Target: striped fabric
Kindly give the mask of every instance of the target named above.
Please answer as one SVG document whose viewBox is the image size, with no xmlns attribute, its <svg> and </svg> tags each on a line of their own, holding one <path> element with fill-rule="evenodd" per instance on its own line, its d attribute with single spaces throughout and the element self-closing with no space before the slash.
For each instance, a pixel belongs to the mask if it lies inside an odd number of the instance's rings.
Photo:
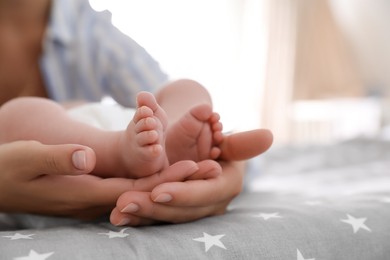
<svg viewBox="0 0 390 260">
<path fill-rule="evenodd" d="M 108 11 L 102 12 L 97 12 L 92 9 L 87 0 L 52 0 L 51 16 L 43 43 L 43 53 L 40 64 L 43 76 L 46 84 L 49 97 L 56 101 L 83 100 L 94 102 L 99 101 L 105 96 L 110 96 L 123 106 L 135 107 L 135 94 L 142 90 L 154 92 L 167 81 L 168 77 L 162 70 L 157 62 L 139 45 L 112 25 L 111 20 L 111 15 Z"/>
</svg>

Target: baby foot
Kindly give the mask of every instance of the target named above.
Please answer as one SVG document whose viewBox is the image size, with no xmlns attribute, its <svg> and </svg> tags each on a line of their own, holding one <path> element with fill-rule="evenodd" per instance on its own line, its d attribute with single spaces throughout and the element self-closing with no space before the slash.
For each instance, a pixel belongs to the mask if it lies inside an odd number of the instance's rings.
<svg viewBox="0 0 390 260">
<path fill-rule="evenodd" d="M 197 162 L 207 159 L 217 159 L 221 152 L 218 146 L 223 141 L 222 130 L 222 125 L 219 120 L 220 120 L 219 114 L 213 112 L 211 106 L 207 104 L 203 104 L 193 108 L 188 112 L 179 120 L 170 126 L 168 127 L 166 137 L 166 151 L 170 164 L 174 163 L 181 160 L 192 160 Z"/>
<path fill-rule="evenodd" d="M 167 116 L 165 112 L 158 104 L 155 98 L 151 93 L 145 92 L 140 92 L 137 97 L 137 106 L 135 114 L 132 120 L 129 124 L 127 128 L 123 133 L 121 140 L 122 155 L 122 159 L 126 168 L 128 177 L 136 177 L 136 178 L 148 176 L 160 171 L 168 166 L 168 159 L 165 150 L 165 132 L 167 125 Z"/>
</svg>

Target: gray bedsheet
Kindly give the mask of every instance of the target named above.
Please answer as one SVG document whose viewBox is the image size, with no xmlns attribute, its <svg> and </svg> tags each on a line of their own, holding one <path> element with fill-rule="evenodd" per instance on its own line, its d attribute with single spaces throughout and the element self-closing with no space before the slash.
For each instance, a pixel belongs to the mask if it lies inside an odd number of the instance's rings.
<svg viewBox="0 0 390 260">
<path fill-rule="evenodd" d="M 207 218 L 186 224 L 152 226 L 135 228 L 127 227 L 114 227 L 104 220 L 86 223 L 73 220 L 35 216 L 17 215 L 0 215 L 0 259 L 172 259 L 307 259 L 390 259 L 390 188 L 386 189 L 386 185 L 378 185 L 374 178 L 379 178 L 381 183 L 389 181 L 387 163 L 390 148 L 389 144 L 381 142 L 354 142 L 318 149 L 320 147 L 273 150 L 262 161 L 262 174 L 252 183 L 267 181 L 268 185 L 251 189 L 236 198 L 225 215 Z M 295 177 L 291 184 L 295 189 L 284 183 L 281 188 L 272 190 L 269 174 L 274 174 L 275 180 L 281 180 L 286 176 L 301 175 L 301 183 Z M 347 177 L 337 179 L 317 174 L 321 170 L 331 172 L 338 170 L 337 175 L 345 172 Z M 334 153 L 345 153 L 347 150 L 354 153 L 354 159 L 341 160 Z M 319 192 L 313 193 L 310 184 L 315 184 Z M 291 175 L 281 170 L 281 162 L 285 164 L 283 169 L 289 169 Z M 306 163 L 311 167 L 304 167 L 305 156 L 312 159 Z M 326 189 L 327 185 L 337 185 L 338 189 Z M 362 184 L 378 186 L 361 189 Z M 350 192 L 342 193 L 340 185 Z M 313 158 L 323 158 L 314 163 Z M 290 157 L 287 152 L 294 152 Z M 355 167 L 360 163 L 362 167 Z M 298 192 L 308 190 L 312 192 Z"/>
</svg>

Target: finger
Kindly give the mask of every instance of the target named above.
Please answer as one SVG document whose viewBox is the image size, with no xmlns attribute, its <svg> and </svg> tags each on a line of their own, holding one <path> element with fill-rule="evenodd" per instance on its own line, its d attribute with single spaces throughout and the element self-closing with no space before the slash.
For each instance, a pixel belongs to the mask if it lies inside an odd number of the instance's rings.
<svg viewBox="0 0 390 260">
<path fill-rule="evenodd" d="M 155 202 L 184 207 L 185 206 L 204 206 L 216 203 L 221 201 L 221 188 L 220 188 L 222 180 L 219 176 L 218 178 L 203 180 L 191 180 L 183 182 L 178 182 L 164 183 L 158 186 L 152 191 L 151 195 L 151 199 Z"/>
<path fill-rule="evenodd" d="M 129 190 L 134 184 L 134 180 L 122 178 L 115 178 L 105 179 L 92 175 L 67 176 L 55 175 L 45 175 L 30 181 L 24 185 L 24 190 L 18 190 L 14 192 L 16 198 L 25 197 L 25 194 L 31 194 L 30 199 L 20 199 L 14 209 L 21 209 L 26 212 L 41 214 L 73 216 L 80 218 L 98 216 L 104 213 L 107 213 L 114 208 L 120 195 Z M 30 201 L 36 201 L 45 202 L 37 205 Z"/>
<path fill-rule="evenodd" d="M 186 208 L 176 207 L 172 207 L 164 205 L 152 204 L 148 204 L 148 206 L 140 208 L 138 212 L 132 214 L 128 214 L 117 211 L 117 207 L 111 214 L 110 217 L 110 221 L 113 225 L 120 226 L 126 225 L 127 226 L 142 226 L 155 224 L 162 223 L 182 223 L 194 221 L 205 217 L 213 215 L 218 215 L 212 210 L 216 207 L 213 206 L 203 207 Z"/>
<path fill-rule="evenodd" d="M 158 173 L 154 174 L 150 176 L 134 180 L 131 190 L 144 191 L 150 191 L 156 186 L 162 183 L 169 182 L 183 181 L 184 180 L 193 174 L 198 172 L 199 168 L 198 164 L 192 161 L 187 160 L 183 160 L 173 164 L 167 168 Z M 214 174 L 216 166 L 212 167 L 209 167 L 209 175 Z M 200 165 L 204 168 L 203 164 Z"/>
<path fill-rule="evenodd" d="M 57 175 L 76 175 L 88 173 L 92 171 L 96 164 L 96 156 L 93 150 L 88 147 L 75 144 L 55 145 L 42 145 L 36 145 L 33 161 L 37 170 L 42 174 Z"/>
<path fill-rule="evenodd" d="M 117 207 L 111 212 L 110 219 L 111 223 L 115 225 L 128 225 L 132 226 L 147 225 L 153 223 L 160 222 L 181 223 L 195 220 L 204 217 L 217 214 L 223 214 L 225 206 L 221 203 L 216 205 L 209 205 L 202 207 L 179 207 L 166 205 L 155 203 L 150 200 L 150 194 L 146 192 L 129 192 L 122 195 L 118 200 Z"/>
<path fill-rule="evenodd" d="M 106 179 L 102 179 L 96 176 L 92 175 L 64 176 L 58 175 L 43 175 L 42 177 L 34 179 L 26 183 L 23 190 L 14 192 L 22 193 L 16 197 L 20 197 L 24 194 L 31 194 L 31 200 L 21 200 L 25 202 L 22 208 L 28 209 L 29 212 L 46 213 L 42 211 L 48 211 L 52 213 L 59 212 L 78 212 L 87 209 L 97 207 L 106 207 L 113 208 L 119 196 L 129 189 L 127 188 L 132 185 L 132 180 L 118 178 Z M 43 201 L 44 203 L 38 206 L 30 201 Z M 16 206 L 21 207 L 21 205 Z"/>
<path fill-rule="evenodd" d="M 176 163 L 163 171 L 150 176 L 138 179 L 110 178 L 103 179 L 93 175 L 77 176 L 69 176 L 69 178 L 62 178 L 58 184 L 58 190 L 62 187 L 72 187 L 74 196 L 74 200 L 78 200 L 82 199 L 86 204 L 93 205 L 114 205 L 120 195 L 128 191 L 151 191 L 156 186 L 162 183 L 169 182 L 183 181 L 190 175 L 198 170 L 198 167 L 196 163 L 192 161 L 181 161 Z M 47 182 L 47 187 L 50 183 L 53 183 L 53 178 Z"/>
<path fill-rule="evenodd" d="M 207 177 L 211 177 L 217 175 L 221 171 L 219 164 L 212 163 L 212 165 L 205 162 L 199 163 L 200 167 L 204 172 L 199 172 L 199 167 L 194 161 L 180 161 L 171 166 L 160 173 L 140 179 L 134 180 L 130 179 L 114 178 L 102 179 L 98 177 L 89 175 L 85 176 L 79 176 L 76 178 L 67 178 L 61 181 L 57 191 L 64 187 L 72 186 L 74 197 L 67 196 L 64 200 L 78 201 L 82 200 L 81 207 L 90 207 L 96 205 L 104 206 L 113 208 L 119 197 L 124 193 L 130 191 L 151 191 L 156 185 L 167 182 L 171 182 L 182 181 L 195 172 L 198 176 Z M 146 223 L 144 220 L 142 223 Z"/>
<path fill-rule="evenodd" d="M 257 129 L 255 130 L 247 131 L 233 134 L 225 136 L 220 146 L 221 150 L 221 154 L 220 159 L 228 161 L 246 160 L 258 155 L 266 151 L 271 145 L 273 141 L 273 135 L 269 130 L 265 129 Z"/>
<path fill-rule="evenodd" d="M 18 175 L 24 179 L 31 179 L 45 174 L 62 175 L 77 175 L 91 172 L 95 165 L 96 161 L 96 157 L 94 151 L 90 148 L 85 146 L 73 144 L 57 145 L 45 145 L 35 141 L 18 141 L 11 143 L 5 144 L 6 148 L 5 155 L 8 159 L 8 165 L 12 165 L 13 173 Z"/>
<path fill-rule="evenodd" d="M 207 167 L 207 163 L 196 163 L 192 161 L 181 161 L 172 165 L 160 173 L 155 174 L 144 178 L 139 179 L 111 178 L 102 179 L 96 176 L 91 175 L 70 177 L 65 179 L 63 177 L 58 185 L 57 190 L 63 187 L 72 187 L 73 192 L 75 195 L 74 199 L 77 200 L 83 199 L 87 203 L 94 205 L 115 205 L 120 195 L 128 191 L 150 191 L 158 185 L 164 183 L 178 182 L 183 181 L 194 173 L 200 177 L 199 166 L 206 171 L 208 169 L 210 170 L 202 175 L 207 176 L 215 176 L 220 170 L 220 166 L 213 163 L 213 166 Z M 47 181 L 47 187 L 52 181 L 52 179 Z M 52 182 L 50 187 L 53 187 Z"/>
<path fill-rule="evenodd" d="M 222 201 L 229 201 L 240 193 L 242 189 L 243 175 L 245 163 L 241 162 L 230 162 L 222 164 L 223 173 L 216 177 L 204 180 L 191 180 L 183 182 L 179 182 L 163 183 L 157 186 L 152 190 L 151 199 L 155 202 L 178 206 L 204 206 L 218 203 Z"/>
<path fill-rule="evenodd" d="M 122 213 L 117 209 L 119 208 L 115 208 L 111 211 L 110 218 L 110 223 L 116 226 L 143 226 L 155 224 L 156 224 L 162 221 L 155 220 L 150 218 L 142 217 L 135 215 L 128 214 Z"/>
<path fill-rule="evenodd" d="M 205 160 L 197 163 L 199 169 L 194 173 L 187 178 L 187 180 L 205 179 L 214 178 L 218 176 L 222 173 L 222 170 L 220 164 L 213 160 Z M 179 180 L 171 180 L 175 182 Z"/>
<path fill-rule="evenodd" d="M 145 203 L 152 203 L 152 199 L 159 201 L 159 203 L 175 207 L 205 207 L 209 206 L 213 207 L 219 203 L 227 203 L 241 191 L 242 185 L 242 177 L 240 171 L 237 167 L 242 167 L 244 163 L 235 163 L 223 164 L 224 170 L 224 174 L 217 175 L 218 177 L 205 180 L 194 180 L 182 182 L 171 182 L 177 177 L 169 175 L 170 171 L 165 171 L 166 176 L 159 179 L 161 184 L 155 187 L 154 182 L 151 188 L 147 184 L 143 184 L 138 180 L 125 179 L 119 178 L 101 179 L 98 177 L 90 175 L 76 176 L 69 176 L 67 179 L 73 180 L 74 184 L 65 185 L 74 187 L 79 191 L 84 192 L 81 196 L 87 205 L 95 204 L 96 205 L 116 205 L 121 210 L 130 203 L 135 194 L 148 194 L 142 201 Z M 186 167 L 190 167 L 192 163 L 187 163 L 183 161 L 174 165 L 179 169 L 186 169 Z M 152 191 L 152 193 L 139 191 Z M 197 164 L 202 168 L 202 163 Z M 180 171 L 176 172 L 171 173 L 180 173 Z M 152 178 L 152 176 L 146 178 Z M 69 195 L 66 199 L 69 199 Z"/>
<path fill-rule="evenodd" d="M 139 210 L 141 205 L 148 204 L 152 203 L 150 199 L 150 192 L 128 191 L 122 194 L 121 194 L 117 201 L 116 206 L 112 211 L 110 215 L 110 222 L 114 225 L 119 226 L 128 225 L 133 226 L 154 224 L 159 220 L 148 217 L 144 217 L 130 214 L 131 212 L 135 212 Z"/>
<path fill-rule="evenodd" d="M 156 185 L 168 181 L 172 181 L 183 180 L 198 169 L 196 163 L 189 161 L 183 161 L 176 164 L 171 168 L 157 175 L 135 180 L 122 178 L 109 178 L 103 179 L 93 175 L 66 176 L 54 175 L 45 175 L 30 181 L 28 185 L 23 191 L 29 194 L 34 194 L 34 199 L 38 201 L 44 201 L 48 202 L 38 210 L 52 213 L 59 212 L 79 212 L 92 207 L 114 208 L 120 195 L 130 190 L 146 190 L 150 191 Z M 22 205 L 30 210 L 28 212 L 35 212 L 35 208 L 30 208 L 29 205 Z M 69 189 L 71 186 L 71 192 Z"/>
</svg>

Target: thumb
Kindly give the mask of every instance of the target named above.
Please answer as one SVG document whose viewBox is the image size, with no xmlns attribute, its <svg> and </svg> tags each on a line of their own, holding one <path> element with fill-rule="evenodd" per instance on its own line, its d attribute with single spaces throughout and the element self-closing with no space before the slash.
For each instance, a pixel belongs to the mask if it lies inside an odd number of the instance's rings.
<svg viewBox="0 0 390 260">
<path fill-rule="evenodd" d="M 228 161 L 233 161 L 246 160 L 259 155 L 267 150 L 271 146 L 273 141 L 273 137 L 272 132 L 266 129 L 256 129 L 254 130 L 246 131 L 227 135 L 221 145 L 220 144 L 221 154 L 220 159 Z"/>
<path fill-rule="evenodd" d="M 43 175 L 77 175 L 91 172 L 95 166 L 96 162 L 96 156 L 94 152 L 91 148 L 84 146 L 75 144 L 45 145 L 35 141 L 18 141 L 15 147 L 16 151 L 14 158 L 18 161 L 16 172 L 23 174 L 23 178 L 34 178 Z"/>
</svg>

